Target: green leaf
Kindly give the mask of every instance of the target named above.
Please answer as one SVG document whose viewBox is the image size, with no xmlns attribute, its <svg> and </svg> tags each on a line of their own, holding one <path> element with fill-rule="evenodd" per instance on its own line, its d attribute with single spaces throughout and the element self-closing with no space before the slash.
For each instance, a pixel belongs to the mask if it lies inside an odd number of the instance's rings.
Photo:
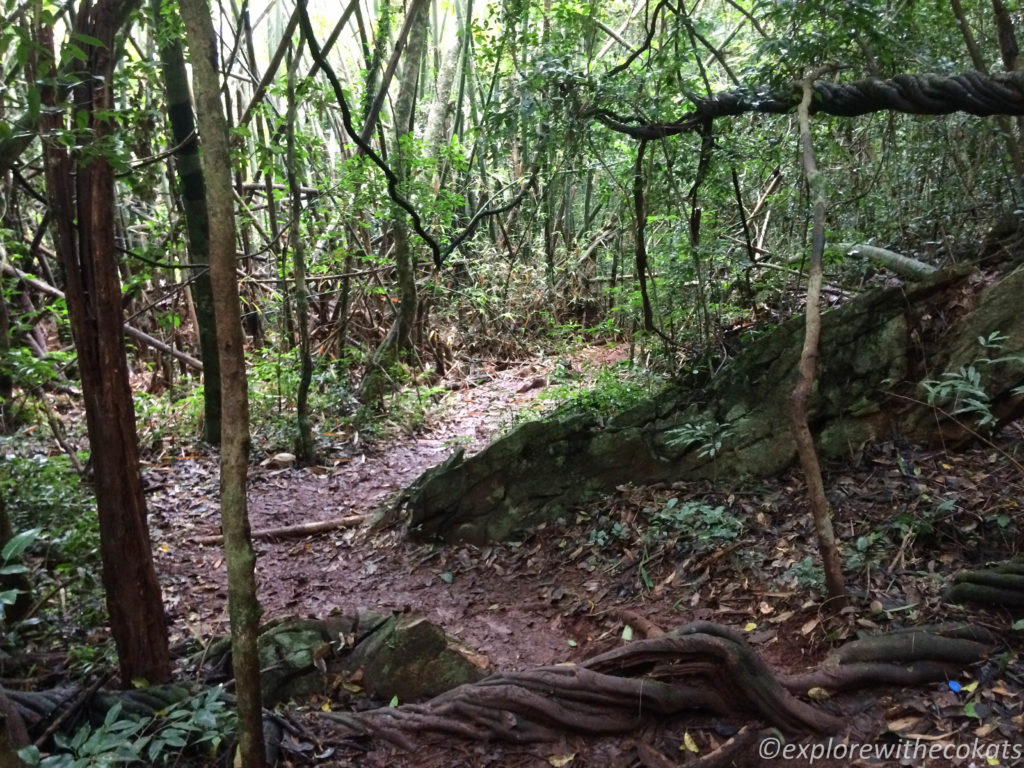
<svg viewBox="0 0 1024 768">
<path fill-rule="evenodd" d="M 106 47 L 101 40 L 93 36 L 83 33 L 74 33 L 73 38 L 79 42 L 98 47 Z"/>
<path fill-rule="evenodd" d="M 971 701 L 972 702 L 967 702 L 964 706 L 964 713 L 966 716 L 975 718 L 980 721 L 982 719 L 976 711 L 976 707 L 975 702 Z"/>
<path fill-rule="evenodd" d="M 20 557 L 26 550 L 39 536 L 41 529 L 36 528 L 20 532 L 7 541 L 0 553 L 0 557 L 4 562 L 8 562 L 15 558 Z"/>
<path fill-rule="evenodd" d="M 108 711 L 104 719 L 104 725 L 109 727 L 115 723 L 120 715 L 122 707 L 121 702 L 116 702 Z"/>
<path fill-rule="evenodd" d="M 20 749 L 19 749 L 17 753 L 20 759 L 30 766 L 35 766 L 40 764 L 41 756 L 38 747 L 31 745 Z"/>
<path fill-rule="evenodd" d="M 88 57 L 84 50 L 78 46 L 71 43 L 68 43 L 64 48 L 64 54 L 86 63 L 88 61 Z"/>
<path fill-rule="evenodd" d="M 173 747 L 182 748 L 186 746 L 187 742 L 186 740 L 180 732 L 175 730 L 169 730 L 162 733 L 162 738 L 168 745 Z"/>
<path fill-rule="evenodd" d="M 652 589 L 654 585 L 653 582 L 646 569 L 642 564 L 639 569 L 639 573 L 642 581 L 647 589 Z"/>
</svg>

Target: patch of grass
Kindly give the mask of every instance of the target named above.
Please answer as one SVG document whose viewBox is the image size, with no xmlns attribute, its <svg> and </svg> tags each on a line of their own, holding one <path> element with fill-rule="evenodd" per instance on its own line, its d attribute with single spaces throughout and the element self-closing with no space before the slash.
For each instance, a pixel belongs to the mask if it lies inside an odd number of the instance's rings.
<svg viewBox="0 0 1024 768">
<path fill-rule="evenodd" d="M 610 418 L 650 398 L 663 383 L 662 378 L 647 371 L 639 371 L 621 365 L 617 366 L 605 366 L 599 369 L 592 383 L 588 385 L 582 378 L 549 387 L 537 396 L 538 401 L 550 403 L 559 411 L 570 413 L 589 413 L 606 418 Z"/>
</svg>

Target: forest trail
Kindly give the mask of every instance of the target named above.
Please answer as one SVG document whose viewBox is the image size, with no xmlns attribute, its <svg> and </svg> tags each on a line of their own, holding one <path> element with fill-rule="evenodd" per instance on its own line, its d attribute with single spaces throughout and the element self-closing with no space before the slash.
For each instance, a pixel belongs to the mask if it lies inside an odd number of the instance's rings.
<svg viewBox="0 0 1024 768">
<path fill-rule="evenodd" d="M 300 539 L 256 542 L 259 593 L 266 620 L 295 616 L 321 616 L 358 607 L 422 611 L 470 644 L 487 649 L 493 663 L 527 665 L 558 662 L 571 647 L 563 635 L 538 644 L 536 634 L 519 649 L 506 642 L 511 634 L 536 623 L 529 606 L 550 607 L 543 595 L 558 588 L 538 571 L 529 579 L 530 566 L 490 563 L 499 574 L 510 568 L 521 587 L 507 584 L 496 593 L 516 609 L 498 619 L 465 590 L 480 595 L 485 591 L 451 575 L 470 568 L 468 550 L 437 551 L 404 543 L 397 532 L 369 534 L 360 526 Z M 569 359 L 574 381 L 583 386 L 601 366 L 615 363 L 627 356 L 627 345 L 589 347 L 569 357 L 482 368 L 467 377 L 468 385 L 449 394 L 441 417 L 429 422 L 421 433 L 368 442 L 355 433 L 340 436 L 319 467 L 303 468 L 252 466 L 249 481 L 249 512 L 253 530 L 284 527 L 370 513 L 430 467 L 444 460 L 460 445 L 470 454 L 484 448 L 496 433 L 524 411 L 544 408 L 538 397 L 553 381 L 552 374 Z M 177 640 L 227 634 L 226 567 L 221 546 L 196 544 L 195 539 L 219 534 L 216 458 L 212 456 L 188 456 L 147 468 L 151 530 L 167 608 Z M 482 559 L 498 557 L 494 549 Z M 501 550 L 518 558 L 520 552 Z"/>
</svg>

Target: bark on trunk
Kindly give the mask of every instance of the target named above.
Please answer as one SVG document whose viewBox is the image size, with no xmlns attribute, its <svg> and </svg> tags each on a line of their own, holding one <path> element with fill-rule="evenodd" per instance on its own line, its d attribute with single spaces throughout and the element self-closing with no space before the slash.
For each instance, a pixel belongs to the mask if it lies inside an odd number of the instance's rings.
<svg viewBox="0 0 1024 768">
<path fill-rule="evenodd" d="M 377 403 L 388 388 L 389 368 L 411 349 L 412 328 L 417 314 L 417 291 L 415 281 L 415 260 L 412 252 L 406 211 L 394 203 L 391 210 L 399 299 L 396 314 L 388 334 L 375 353 L 361 386 L 361 396 L 365 403 Z M 393 171 L 398 180 L 399 191 L 407 195 L 407 190 L 401 189 L 410 178 L 410 167 L 412 130 L 411 125 L 415 107 L 415 98 L 421 61 L 426 47 L 428 26 L 426 14 L 427 3 L 415 0 L 409 10 L 411 27 L 394 114 L 395 131 L 391 154 Z"/>
<path fill-rule="evenodd" d="M 169 124 L 175 149 L 175 170 L 179 182 L 182 205 L 186 221 L 197 323 L 197 330 L 203 366 L 204 404 L 203 438 L 211 444 L 219 444 L 221 425 L 220 377 L 212 289 L 209 271 L 209 225 L 205 197 L 205 182 L 200 161 L 192 103 L 189 93 L 184 54 L 181 43 L 169 30 L 165 30 L 160 53 Z M 162 0 L 151 0 L 151 11 L 155 22 L 159 27 L 163 21 Z"/>
<path fill-rule="evenodd" d="M 816 378 L 821 332 L 820 296 L 823 278 L 822 263 L 825 241 L 825 207 L 824 180 L 816 169 L 809 115 L 811 93 L 810 82 L 804 84 L 804 97 L 798 109 L 803 166 L 808 186 L 814 199 L 812 244 L 806 296 L 805 331 L 797 382 L 790 396 L 789 407 L 790 425 L 805 479 L 829 596 L 829 607 L 837 612 L 846 606 L 846 591 L 840 556 L 832 523 L 832 514 L 826 495 L 818 453 L 808 420 L 808 401 Z"/>
<path fill-rule="evenodd" d="M 227 123 L 223 108 L 217 62 L 216 39 L 207 0 L 184 0 L 180 5 L 187 32 L 207 188 L 207 204 L 210 226 L 210 261 L 221 376 L 222 418 L 220 477 L 221 524 L 224 535 L 228 580 L 228 602 L 232 640 L 232 658 L 239 712 L 239 750 L 242 764 L 249 768 L 263 768 L 266 764 L 263 739 L 259 657 L 256 646 L 260 614 L 254 574 L 255 560 L 247 511 L 246 485 L 248 464 L 249 430 L 247 387 L 239 297 L 236 275 L 234 213 Z"/>
<path fill-rule="evenodd" d="M 112 632 L 117 646 L 122 685 L 129 686 L 138 678 L 154 682 L 165 682 L 171 675 L 166 623 L 159 585 L 153 565 L 139 465 L 135 418 L 122 330 L 121 294 L 114 243 L 114 174 L 104 151 L 89 152 L 89 157 L 72 156 L 57 140 L 66 131 L 67 113 L 52 85 L 44 89 L 44 154 L 47 184 L 55 228 L 55 240 L 64 272 L 69 313 L 75 339 L 94 466 L 104 584 Z M 101 2 L 77 17 L 77 32 L 99 39 L 101 44 L 87 47 L 91 77 L 82 79 L 74 95 L 77 108 L 89 112 L 89 134 L 94 147 L 102 147 L 114 128 L 107 115 L 114 108 L 111 90 L 114 43 L 121 2 Z M 37 34 L 49 56 L 52 77 L 52 29 L 40 23 Z"/>
</svg>

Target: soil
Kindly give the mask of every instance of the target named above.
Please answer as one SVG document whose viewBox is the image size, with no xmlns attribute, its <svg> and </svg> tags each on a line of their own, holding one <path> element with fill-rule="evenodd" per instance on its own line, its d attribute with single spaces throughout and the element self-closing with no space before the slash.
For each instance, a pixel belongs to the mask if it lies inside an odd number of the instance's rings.
<svg viewBox="0 0 1024 768">
<path fill-rule="evenodd" d="M 328 615 L 361 607 L 420 612 L 487 657 L 496 672 L 583 659 L 642 635 L 640 617 L 665 630 L 695 620 L 710 620 L 744 630 L 759 653 L 780 673 L 813 668 L 834 645 L 860 633 L 945 620 L 974 620 L 1007 632 L 1011 619 L 1000 612 L 969 611 L 940 602 L 941 587 L 962 567 L 1003 560 L 1021 550 L 1024 540 L 1020 502 L 1024 470 L 1014 457 L 1021 443 L 1017 427 L 1003 432 L 995 444 L 957 454 L 890 443 L 872 445 L 827 474 L 838 534 L 846 544 L 848 581 L 854 590 L 854 608 L 837 619 L 823 615 L 814 538 L 798 474 L 742 488 L 730 482 L 621 489 L 614 496 L 580 511 L 574 520 L 535 531 L 523 540 L 488 547 L 416 545 L 405 540 L 399 530 L 373 531 L 362 525 L 295 540 L 257 541 L 259 591 L 266 619 Z M 579 372 L 579 380 L 626 357 L 624 347 L 593 347 L 572 360 L 489 367 L 473 373 L 480 384 L 448 393 L 441 417 L 416 434 L 369 443 L 355 433 L 324 436 L 323 465 L 309 468 L 258 466 L 251 473 L 249 502 L 253 530 L 369 513 L 460 444 L 472 454 L 521 411 L 542 408 L 538 396 L 567 371 Z M 465 743 L 422 736 L 422 748 L 412 755 L 383 744 L 339 741 L 319 713 L 333 704 L 324 696 L 289 708 L 303 725 L 309 763 L 326 766 L 683 766 L 723 742 L 740 724 L 691 719 L 653 724 L 648 730 L 611 739 L 568 733 L 562 743 L 523 746 Z M 220 547 L 197 545 L 195 538 L 218 533 L 216 462 L 212 456 L 165 455 L 146 469 L 152 532 L 174 641 L 204 641 L 227 632 L 225 563 Z M 985 680 L 972 694 L 973 710 L 946 685 L 858 692 L 820 705 L 842 711 L 864 734 L 910 733 L 959 743 L 1020 741 L 1024 715 L 1024 666 L 1013 655 L 997 673 L 965 669 L 962 681 Z M 809 765 L 808 759 L 761 761 L 753 756 L 750 765 Z M 855 761 L 818 759 L 815 765 L 852 765 Z"/>
</svg>

